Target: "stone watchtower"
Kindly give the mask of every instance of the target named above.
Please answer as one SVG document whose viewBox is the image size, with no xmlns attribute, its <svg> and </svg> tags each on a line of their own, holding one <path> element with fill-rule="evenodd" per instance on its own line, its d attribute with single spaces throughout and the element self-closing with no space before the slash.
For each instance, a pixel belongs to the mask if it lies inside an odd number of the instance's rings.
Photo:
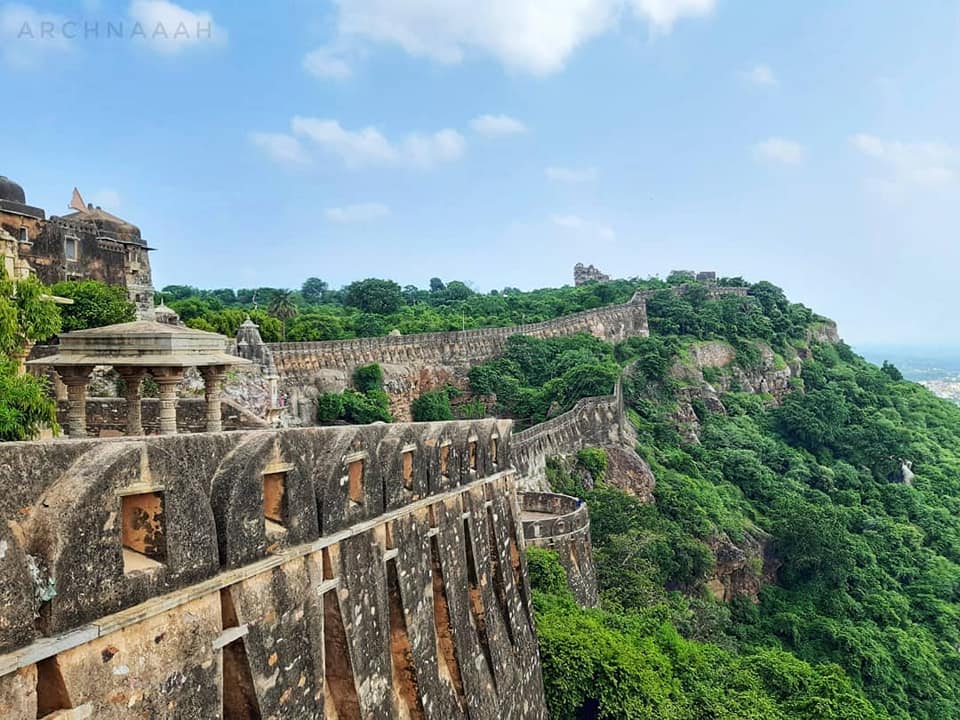
<svg viewBox="0 0 960 720">
<path fill-rule="evenodd" d="M 73 212 L 62 217 L 52 216 L 48 219 L 44 210 L 27 204 L 25 192 L 21 186 L 0 175 L 0 228 L 16 238 L 20 257 L 32 266 L 39 279 L 47 285 L 66 280 L 95 280 L 125 288 L 130 301 L 135 304 L 139 318 L 151 318 L 154 290 L 148 253 L 151 249 L 143 239 L 138 227 L 92 204 L 85 204 L 79 192 L 75 190 L 70 205 Z"/>
<path fill-rule="evenodd" d="M 602 272 L 593 265 L 585 266 L 581 263 L 577 263 L 574 267 L 574 282 L 575 286 L 580 286 L 590 282 L 605 282 L 611 280 L 610 276 Z"/>
</svg>

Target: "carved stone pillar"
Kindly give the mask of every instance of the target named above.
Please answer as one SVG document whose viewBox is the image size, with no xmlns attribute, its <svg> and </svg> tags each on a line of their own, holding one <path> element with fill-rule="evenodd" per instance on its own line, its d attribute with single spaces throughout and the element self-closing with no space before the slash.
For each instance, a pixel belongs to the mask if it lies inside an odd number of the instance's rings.
<svg viewBox="0 0 960 720">
<path fill-rule="evenodd" d="M 177 434 L 177 417 L 176 413 L 177 393 L 177 386 L 183 378 L 184 372 L 182 368 L 164 367 L 166 368 L 152 368 L 150 371 L 158 386 L 159 392 L 159 423 L 161 435 L 170 435 Z"/>
<path fill-rule="evenodd" d="M 144 434 L 142 422 L 141 389 L 142 382 L 147 373 L 146 368 L 136 367 L 117 367 L 117 372 L 125 382 L 126 415 L 127 427 L 126 432 L 127 436 L 139 436 Z"/>
<path fill-rule="evenodd" d="M 54 368 L 67 388 L 67 398 L 69 403 L 67 429 L 70 438 L 81 438 L 87 436 L 86 417 L 86 408 L 87 386 L 93 370 L 93 366 L 62 366 Z"/>
<path fill-rule="evenodd" d="M 222 428 L 221 403 L 221 384 L 225 375 L 226 368 L 222 366 L 207 366 L 199 369 L 204 381 L 206 410 L 206 432 L 220 432 Z"/>
</svg>

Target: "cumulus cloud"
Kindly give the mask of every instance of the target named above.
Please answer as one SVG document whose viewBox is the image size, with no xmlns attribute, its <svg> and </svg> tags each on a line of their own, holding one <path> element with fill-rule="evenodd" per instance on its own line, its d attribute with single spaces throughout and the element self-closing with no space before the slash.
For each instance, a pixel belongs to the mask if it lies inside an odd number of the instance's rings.
<svg viewBox="0 0 960 720">
<path fill-rule="evenodd" d="M 206 11 L 192 11 L 167 0 L 133 0 L 129 7 L 129 14 L 133 21 L 141 26 L 148 46 L 160 54 L 174 55 L 191 48 L 225 43 L 227 39 L 227 31 L 215 23 L 212 14 Z"/>
<path fill-rule="evenodd" d="M 556 227 L 562 230 L 573 233 L 585 239 L 611 241 L 615 239 L 615 231 L 608 225 L 588 220 L 574 214 L 560 214 L 551 217 L 551 223 Z"/>
<path fill-rule="evenodd" d="M 552 166 L 545 168 L 545 176 L 550 180 L 556 182 L 574 184 L 578 183 L 593 182 L 598 178 L 598 171 L 594 168 L 574 168 L 559 166 Z"/>
<path fill-rule="evenodd" d="M 355 130 L 347 130 L 337 120 L 297 116 L 290 122 L 293 136 L 304 139 L 321 149 L 339 157 L 349 169 L 376 166 L 404 166 L 424 169 L 459 159 L 465 151 L 465 140 L 459 132 L 451 129 L 443 129 L 430 134 L 412 133 L 397 141 L 391 141 L 379 130 L 371 126 Z"/>
<path fill-rule="evenodd" d="M 758 64 L 741 73 L 741 77 L 746 81 L 753 85 L 763 88 L 771 88 L 776 87 L 779 83 L 775 73 L 768 65 L 762 64 Z"/>
<path fill-rule="evenodd" d="M 390 208 L 380 203 L 359 203 L 340 207 L 327 208 L 324 212 L 326 218 L 331 222 L 342 224 L 349 224 L 370 222 L 390 215 Z"/>
<path fill-rule="evenodd" d="M 506 115 L 501 114 L 497 115 L 490 114 L 486 114 L 477 117 L 472 120 L 471 125 L 472 129 L 479 134 L 489 137 L 496 137 L 514 135 L 526 133 L 528 129 L 521 121 Z"/>
<path fill-rule="evenodd" d="M 772 137 L 754 145 L 754 152 L 757 157 L 767 161 L 788 165 L 798 165 L 803 162 L 805 154 L 803 146 L 795 141 L 777 137 Z"/>
<path fill-rule="evenodd" d="M 39 63 L 46 57 L 61 54 L 70 50 L 70 43 L 67 37 L 60 31 L 68 19 L 55 14 L 39 12 L 25 5 L 14 3 L 0 6 L 0 57 L 5 63 L 19 67 L 27 67 Z M 52 32 L 46 33 L 45 28 L 52 28 Z"/>
<path fill-rule="evenodd" d="M 477 52 L 491 56 L 512 69 L 535 74 L 547 74 L 559 70 L 575 50 L 588 41 L 616 27 L 624 17 L 632 15 L 646 22 L 654 32 L 668 33 L 676 22 L 685 17 L 703 17 L 713 11 L 717 0 L 487 0 L 478 3 L 473 0 L 339 0 L 339 36 L 397 45 L 410 54 L 449 64 L 461 62 L 468 52 Z"/>
<path fill-rule="evenodd" d="M 344 79 L 352 76 L 352 68 L 344 52 L 334 48 L 325 47 L 316 49 L 306 54 L 303 59 L 303 67 L 312 76 L 322 78 Z"/>
<path fill-rule="evenodd" d="M 305 149 L 298 139 L 290 135 L 278 133 L 255 132 L 250 134 L 250 141 L 275 162 L 286 165 L 302 165 L 309 164 L 310 159 Z"/>
<path fill-rule="evenodd" d="M 881 185 L 903 188 L 910 186 L 932 188 L 950 186 L 957 183 L 960 166 L 960 149 L 940 142 L 907 142 L 892 140 L 885 140 L 873 135 L 861 133 L 851 137 L 851 144 L 863 155 L 874 160 L 886 170 L 886 178 L 874 182 Z"/>
</svg>

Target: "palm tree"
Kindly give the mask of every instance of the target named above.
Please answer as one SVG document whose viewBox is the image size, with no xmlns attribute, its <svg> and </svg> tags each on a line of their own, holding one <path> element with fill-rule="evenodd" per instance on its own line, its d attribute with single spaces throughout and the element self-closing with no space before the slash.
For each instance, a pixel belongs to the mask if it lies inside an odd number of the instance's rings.
<svg viewBox="0 0 960 720">
<path fill-rule="evenodd" d="M 281 320 L 282 324 L 282 338 L 285 342 L 286 336 L 286 322 L 294 317 L 298 314 L 298 310 L 293 301 L 293 293 L 289 290 L 277 290 L 273 295 L 269 303 L 268 312 L 275 317 Z"/>
</svg>

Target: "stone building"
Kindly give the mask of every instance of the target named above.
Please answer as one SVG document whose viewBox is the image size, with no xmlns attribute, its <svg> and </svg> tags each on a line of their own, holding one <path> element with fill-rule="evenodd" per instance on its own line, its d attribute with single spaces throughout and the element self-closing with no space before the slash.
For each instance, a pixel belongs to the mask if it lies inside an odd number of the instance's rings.
<svg viewBox="0 0 960 720">
<path fill-rule="evenodd" d="M 610 276 L 602 272 L 593 265 L 585 266 L 581 263 L 577 263 L 574 267 L 574 280 L 575 286 L 580 286 L 590 282 L 605 282 L 611 280 Z"/>
<path fill-rule="evenodd" d="M 149 317 L 153 309 L 153 289 L 148 247 L 136 226 L 98 207 L 84 203 L 79 193 L 74 189 L 70 215 L 48 217 L 43 209 L 29 205 L 23 187 L 0 175 L 0 228 L 16 239 L 20 259 L 32 266 L 39 279 L 48 285 L 65 280 L 95 280 L 125 288 L 131 302 L 135 302 L 139 317 Z"/>
</svg>

